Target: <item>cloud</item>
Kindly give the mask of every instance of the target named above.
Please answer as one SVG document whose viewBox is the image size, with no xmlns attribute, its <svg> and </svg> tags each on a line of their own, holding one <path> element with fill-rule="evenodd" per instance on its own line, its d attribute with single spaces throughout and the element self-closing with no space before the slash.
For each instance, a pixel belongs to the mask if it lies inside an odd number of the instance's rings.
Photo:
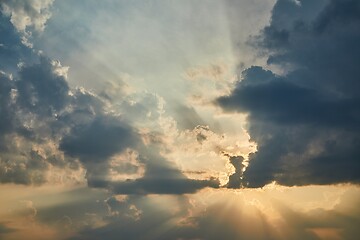
<svg viewBox="0 0 360 240">
<path fill-rule="evenodd" d="M 13 128 L 13 122 L 14 116 L 12 112 L 11 105 L 12 90 L 13 84 L 11 81 L 9 76 L 2 72 L 0 72 L 0 87 L 1 85 L 0 92 L 0 101 L 1 99 L 0 107 L 2 115 L 2 117 L 0 121 L 0 128 L 1 132 L 5 133 L 12 130 Z"/>
<path fill-rule="evenodd" d="M 1 182 L 6 183 L 10 182 L 22 184 L 42 184 L 48 181 L 53 177 L 58 174 L 51 171 L 56 169 L 67 171 L 71 169 L 77 171 L 78 165 L 75 159 L 69 158 L 64 159 L 64 154 L 56 147 L 58 139 L 61 134 L 61 128 L 56 128 L 58 122 L 56 118 L 66 107 L 71 99 L 69 92 L 69 88 L 64 77 L 60 75 L 57 71 L 59 67 L 47 58 L 41 57 L 39 63 L 21 66 L 18 73 L 15 73 L 13 77 L 2 73 L 1 78 L 1 84 L 2 86 L 0 95 L 1 101 L 0 111 L 3 115 L 0 124 L 1 133 L 0 140 L 1 157 L 0 162 Z"/>
<path fill-rule="evenodd" d="M 51 14 L 49 12 L 49 8 L 53 2 L 53 0 L 49 0 L 35 1 L 36 0 L 28 1 L 6 0 L 1 3 L 3 13 L 11 17 L 11 21 L 12 23 L 18 31 L 25 31 L 27 27 L 33 27 L 37 31 L 44 31 L 46 21 L 50 18 Z"/>
<path fill-rule="evenodd" d="M 235 172 L 229 176 L 229 181 L 227 185 L 228 188 L 239 188 L 243 185 L 242 184 L 241 180 L 245 166 L 243 163 L 244 159 L 242 156 L 228 156 L 231 164 L 232 164 L 235 169 Z"/>
<path fill-rule="evenodd" d="M 1 13 L 0 16 L 0 32 L 1 36 L 0 45 L 0 70 L 5 72 L 10 71 L 16 71 L 17 65 L 20 62 L 25 58 L 29 60 L 31 59 L 32 53 L 30 49 L 22 44 L 21 43 L 21 39 L 17 32 L 14 28 L 10 21 L 6 16 Z"/>
<path fill-rule="evenodd" d="M 2 222 L 0 224 L 0 236 L 5 235 L 9 233 L 11 233 L 17 230 L 12 228 L 7 227 L 7 224 Z"/>
<path fill-rule="evenodd" d="M 184 105 L 182 104 L 174 104 L 173 108 L 174 110 L 174 114 L 177 121 L 177 126 L 181 129 L 185 130 L 186 129 L 194 129 L 196 126 L 201 125 L 206 125 L 206 124 L 193 107 Z"/>
<path fill-rule="evenodd" d="M 124 199 L 119 199 L 114 197 L 109 198 L 106 202 L 110 215 L 106 218 L 109 222 L 104 226 L 97 228 L 89 228 L 79 232 L 80 233 L 75 236 L 68 239 L 97 239 L 102 238 L 111 239 L 115 239 L 120 236 L 125 239 L 176 239 L 171 234 L 168 238 L 161 236 L 169 230 L 176 228 L 176 221 L 186 214 L 186 205 L 181 204 L 183 196 L 163 197 L 154 201 L 154 198 L 141 196 L 132 196 Z M 179 210 L 171 209 L 173 205 L 168 205 L 168 201 L 174 202 L 180 205 Z M 159 206 L 156 202 L 161 203 Z"/>
<path fill-rule="evenodd" d="M 151 129 L 158 128 L 163 130 L 162 124 L 167 121 L 163 116 L 163 100 L 155 94 L 145 93 L 133 93 L 128 96 L 126 92 L 114 99 L 109 90 L 104 98 L 83 88 L 71 88 L 67 80 L 67 72 L 69 68 L 61 65 L 59 61 L 52 60 L 42 55 L 37 55 L 33 53 L 30 59 L 26 59 L 15 67 L 11 74 L 1 71 L 0 110 L 2 117 L 0 121 L 0 149 L 1 153 L 0 164 L 0 182 L 33 185 L 40 185 L 49 182 L 53 183 L 67 179 L 77 184 L 84 177 L 82 171 L 86 171 L 85 179 L 90 187 L 106 188 L 120 194 L 180 194 L 189 193 L 207 187 L 218 187 L 218 181 L 213 179 L 205 180 L 197 180 L 189 179 L 173 164 L 160 153 L 161 146 L 152 140 L 147 143 L 143 142 L 144 135 L 153 133 Z M 137 152 L 132 158 L 125 156 L 128 151 Z M 151 130 L 144 133 L 139 130 L 145 128 Z M 12 42 L 20 46 L 21 42 Z M 20 61 L 14 54 L 16 61 Z M 117 157 L 120 162 L 116 163 Z"/>
<path fill-rule="evenodd" d="M 67 155 L 80 158 L 82 162 L 92 162 L 101 159 L 106 159 L 115 154 L 121 152 L 128 147 L 134 145 L 136 141 L 136 134 L 132 131 L 131 127 L 119 121 L 115 118 L 106 116 L 98 116 L 90 124 L 83 126 L 76 126 L 72 129 L 70 134 L 66 136 L 61 140 L 60 147 Z"/>
<path fill-rule="evenodd" d="M 128 179 L 124 181 L 114 181 L 106 183 L 111 190 L 116 194 L 133 194 L 137 195 L 158 194 L 179 194 L 194 193 L 199 190 L 207 187 L 218 188 L 220 184 L 218 179 L 213 178 L 201 180 L 187 178 L 175 164 L 167 159 L 157 152 L 156 148 L 158 148 L 157 143 L 152 143 L 152 144 L 138 148 L 139 152 L 138 161 L 146 167 L 143 175 L 141 178 L 133 179 Z"/>
<path fill-rule="evenodd" d="M 5 15 L 9 17 L 11 22 L 14 26 L 16 30 L 22 34 L 22 43 L 28 47 L 32 47 L 32 45 L 29 41 L 29 39 L 32 35 L 33 32 L 40 32 L 44 31 L 46 22 L 52 16 L 49 9 L 52 4 L 54 0 L 43 0 L 39 1 L 33 0 L 28 1 L 14 0 L 5 0 L 1 2 L 1 12 Z"/>
<path fill-rule="evenodd" d="M 38 64 L 21 67 L 17 76 L 12 80 L 3 74 L 4 81 L 0 82 L 4 85 L 0 96 L 4 99 L 1 110 L 4 114 L 1 124 L 2 128 L 8 129 L 1 134 L 4 152 L 1 162 L 2 182 L 11 182 L 25 184 L 43 184 L 49 180 L 48 175 L 53 167 L 78 169 L 80 165 L 86 169 L 86 178 L 89 186 L 109 189 L 120 194 L 149 194 L 153 193 L 170 194 L 182 194 L 195 191 L 205 187 L 218 187 L 218 182 L 214 180 L 194 180 L 188 179 L 173 165 L 157 152 L 158 146 L 146 146 L 142 141 L 141 135 L 137 129 L 128 123 L 133 119 L 146 117 L 148 112 L 147 106 L 139 104 L 122 104 L 124 111 L 128 110 L 135 114 L 123 118 L 121 113 L 115 113 L 111 102 L 83 89 L 70 89 L 66 80 L 63 66 L 42 56 Z M 113 158 L 129 149 L 133 149 L 139 153 L 135 160 L 144 168 L 145 174 L 136 179 L 128 179 L 113 181 L 110 173 L 134 174 L 133 168 L 119 168 L 112 164 Z M 145 100 L 154 99 L 157 107 L 157 100 L 149 95 Z M 11 147 L 11 142 L 17 142 L 16 147 Z M 142 107 L 142 111 L 136 112 L 132 107 L 137 109 Z M 148 118 L 158 120 L 155 112 L 153 117 Z M 123 158 L 125 162 L 132 159 Z M 132 165 L 137 169 L 140 165 Z"/>
<path fill-rule="evenodd" d="M 226 111 L 244 112 L 248 114 L 248 130 L 252 140 L 258 144 L 258 151 L 250 156 L 249 165 L 244 173 L 243 183 L 250 187 L 261 187 L 273 181 L 286 185 L 330 184 L 347 182 L 360 183 L 359 143 L 360 99 L 358 95 L 360 88 L 358 79 L 360 75 L 359 66 L 360 49 L 357 43 L 360 39 L 360 5 L 358 1 L 349 0 L 343 1 L 299 1 L 279 0 L 273 8 L 270 25 L 264 28 L 260 35 L 252 38 L 252 44 L 268 55 L 268 63 L 283 70 L 284 74 L 279 75 L 256 65 L 242 72 L 242 77 L 230 95 L 218 98 L 217 103 Z"/>
<path fill-rule="evenodd" d="M 110 158 L 116 154 L 123 152 L 129 147 L 136 147 L 136 145 L 139 140 L 134 130 L 128 125 L 111 116 L 99 115 L 84 124 L 77 124 L 71 129 L 70 133 L 62 138 L 59 144 L 59 149 L 63 151 L 66 155 L 73 157 L 78 158 L 87 170 L 86 176 L 89 186 L 96 187 L 106 187 L 105 181 L 109 178 L 110 170 Z"/>
<path fill-rule="evenodd" d="M 27 66 L 21 68 L 19 74 L 19 78 L 16 82 L 16 88 L 18 96 L 17 99 L 17 103 L 22 107 L 33 113 L 37 113 L 38 116 L 53 114 L 60 111 L 68 104 L 70 88 L 62 72 L 62 67 L 58 63 L 42 57 L 40 59 L 40 63 L 35 65 Z"/>
<path fill-rule="evenodd" d="M 180 178 L 175 178 L 171 176 L 170 178 L 162 178 L 164 177 L 156 178 L 144 178 L 133 180 L 128 180 L 124 182 L 115 183 L 111 184 L 111 188 L 114 193 L 121 194 L 138 194 L 142 195 L 151 194 L 181 194 L 194 193 L 199 190 L 205 188 L 209 187 L 214 188 L 219 188 L 220 184 L 218 180 L 214 179 L 206 180 L 198 180 L 188 179 L 183 176 Z M 169 171 L 169 169 L 166 170 Z"/>
</svg>

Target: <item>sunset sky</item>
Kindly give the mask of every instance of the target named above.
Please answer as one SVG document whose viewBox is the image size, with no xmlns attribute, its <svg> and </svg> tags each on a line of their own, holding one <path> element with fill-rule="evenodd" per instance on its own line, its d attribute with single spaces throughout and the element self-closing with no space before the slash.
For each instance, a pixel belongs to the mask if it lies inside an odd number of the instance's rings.
<svg viewBox="0 0 360 240">
<path fill-rule="evenodd" d="M 359 240 L 360 233 L 360 0 L 66 0 L 0 0 L 0 239 L 9 240 L 134 240 L 290 240 Z"/>
</svg>

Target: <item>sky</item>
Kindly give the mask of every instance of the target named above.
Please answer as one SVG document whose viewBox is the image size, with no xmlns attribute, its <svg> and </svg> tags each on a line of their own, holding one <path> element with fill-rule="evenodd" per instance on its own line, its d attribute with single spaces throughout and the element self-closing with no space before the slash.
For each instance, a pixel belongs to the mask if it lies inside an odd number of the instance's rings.
<svg viewBox="0 0 360 240">
<path fill-rule="evenodd" d="M 360 56 L 360 2 L 356 0 L 181 0 L 136 0 L 132 1 L 120 0 L 0 0 L 0 239 L 9 240 L 26 239 L 33 240 L 95 240 L 99 239 L 184 240 L 252 239 L 257 240 L 356 240 L 360 234 Z"/>
</svg>

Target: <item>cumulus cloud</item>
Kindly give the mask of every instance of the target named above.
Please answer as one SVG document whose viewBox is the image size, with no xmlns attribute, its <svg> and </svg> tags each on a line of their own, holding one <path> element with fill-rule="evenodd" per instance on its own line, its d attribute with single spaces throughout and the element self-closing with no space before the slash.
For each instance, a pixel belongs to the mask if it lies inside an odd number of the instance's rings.
<svg viewBox="0 0 360 240">
<path fill-rule="evenodd" d="M 36 0 L 28 1 L 6 0 L 1 3 L 3 13 L 11 17 L 11 21 L 15 27 L 19 31 L 25 31 L 27 27 L 33 27 L 37 31 L 44 31 L 46 21 L 50 18 L 51 15 L 49 11 L 49 8 L 53 2 L 53 0 L 48 0 L 34 1 Z"/>
<path fill-rule="evenodd" d="M 44 31 L 47 20 L 51 17 L 50 8 L 54 0 L 39 0 L 41 1 L 33 0 L 28 1 L 14 0 L 5 0 L 1 2 L 1 10 L 3 14 L 9 17 L 11 22 L 14 26 L 18 32 L 22 33 L 22 43 L 29 47 L 33 47 L 29 39 L 31 36 L 33 31 L 36 32 L 40 32 Z"/>
<path fill-rule="evenodd" d="M 358 44 L 360 40 L 360 5 L 358 1 L 349 0 L 343 1 L 334 0 L 328 1 L 299 1 L 279 0 L 273 8 L 270 25 L 264 28 L 260 35 L 252 38 L 252 44 L 268 55 L 268 63 L 283 70 L 286 74 L 279 75 L 257 66 L 246 69 L 230 95 L 218 98 L 217 103 L 226 111 L 235 111 L 248 113 L 248 129 L 252 139 L 258 144 L 258 151 L 250 156 L 250 163 L 244 174 L 244 184 L 250 187 L 261 187 L 273 181 L 286 185 L 329 184 L 346 182 L 359 183 L 360 179 L 359 158 L 359 107 L 360 100 L 358 96 L 360 71 L 358 67 L 360 52 Z"/>
</svg>

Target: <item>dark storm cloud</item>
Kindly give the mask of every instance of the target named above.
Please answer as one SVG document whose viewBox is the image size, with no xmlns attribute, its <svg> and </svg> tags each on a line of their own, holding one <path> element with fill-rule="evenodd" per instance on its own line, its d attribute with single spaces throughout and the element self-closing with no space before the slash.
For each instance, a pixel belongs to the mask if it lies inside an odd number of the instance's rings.
<svg viewBox="0 0 360 240">
<path fill-rule="evenodd" d="M 360 107 L 360 80 L 360 44 L 360 2 L 353 0 L 310 1 L 306 0 L 302 1 L 279 0 L 274 6 L 270 25 L 264 28 L 260 35 L 252 38 L 254 44 L 259 50 L 268 54 L 268 63 L 289 69 L 287 75 L 279 76 L 268 70 L 255 66 L 245 70 L 231 95 L 218 98 L 217 102 L 224 110 L 248 113 L 248 129 L 252 139 L 258 144 L 258 151 L 250 156 L 250 164 L 244 173 L 244 184 L 250 187 L 260 187 L 273 181 L 286 185 L 329 184 L 345 182 L 360 183 L 360 177 Z"/>
<path fill-rule="evenodd" d="M 345 97 L 335 98 L 332 95 L 322 92 L 321 89 L 316 89 L 305 86 L 299 85 L 285 78 L 274 76 L 269 77 L 269 71 L 266 71 L 259 67 L 251 67 L 243 72 L 244 77 L 230 97 L 225 97 L 218 99 L 225 109 L 235 109 L 246 112 L 249 112 L 256 115 L 264 121 L 268 120 L 278 124 L 290 125 L 293 124 L 307 124 L 343 128 L 357 128 L 358 124 L 359 116 L 357 115 L 360 98 L 355 97 L 351 98 Z"/>
</svg>

